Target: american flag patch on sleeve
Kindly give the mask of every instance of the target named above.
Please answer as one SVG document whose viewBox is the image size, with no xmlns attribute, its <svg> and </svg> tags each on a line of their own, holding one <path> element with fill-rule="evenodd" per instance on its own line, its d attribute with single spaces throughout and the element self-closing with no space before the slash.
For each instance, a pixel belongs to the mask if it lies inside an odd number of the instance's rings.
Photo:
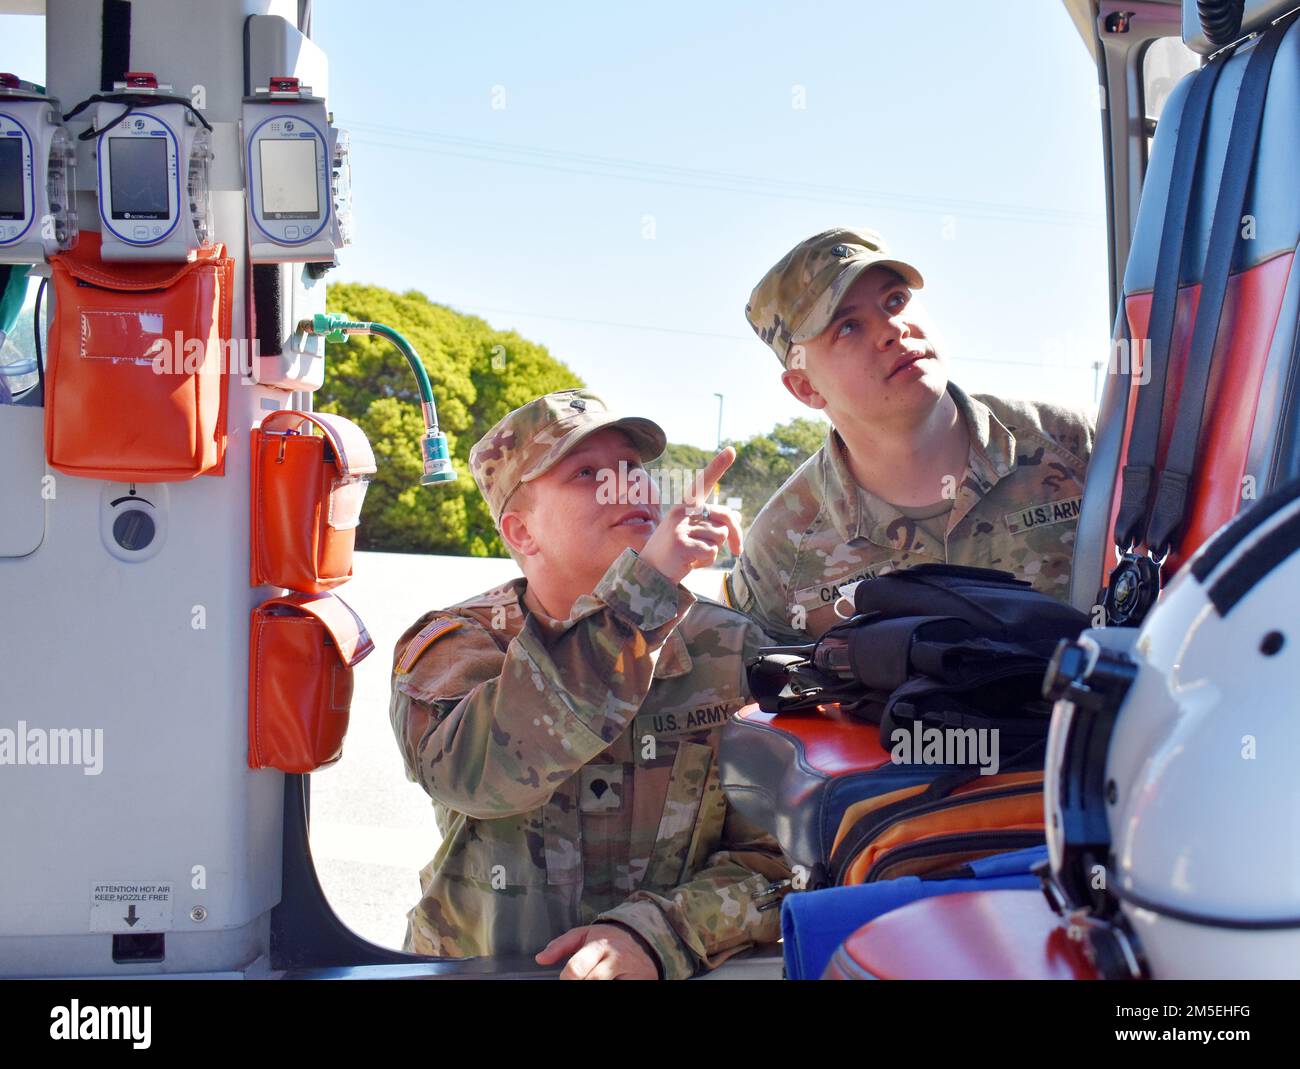
<svg viewBox="0 0 1300 1069">
<path fill-rule="evenodd" d="M 407 674 L 426 649 L 439 638 L 461 626 L 462 620 L 451 618 L 443 618 L 431 622 L 418 632 L 409 642 L 396 667 L 395 674 Z"/>
</svg>

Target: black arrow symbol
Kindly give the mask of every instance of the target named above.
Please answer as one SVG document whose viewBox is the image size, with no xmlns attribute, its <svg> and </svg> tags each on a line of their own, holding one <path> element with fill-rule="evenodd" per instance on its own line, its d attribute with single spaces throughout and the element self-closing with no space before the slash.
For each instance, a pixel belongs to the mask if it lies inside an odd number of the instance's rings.
<svg viewBox="0 0 1300 1069">
<path fill-rule="evenodd" d="M 133 902 L 128 909 L 128 913 L 124 919 L 125 919 L 129 926 L 133 926 L 137 923 L 139 919 L 136 912 L 136 907 Z"/>
</svg>

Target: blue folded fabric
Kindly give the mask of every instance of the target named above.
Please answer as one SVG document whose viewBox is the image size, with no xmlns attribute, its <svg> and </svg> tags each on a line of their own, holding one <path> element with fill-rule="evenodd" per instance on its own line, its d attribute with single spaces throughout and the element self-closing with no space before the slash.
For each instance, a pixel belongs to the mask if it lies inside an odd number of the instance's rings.
<svg viewBox="0 0 1300 1069">
<path fill-rule="evenodd" d="M 995 855 L 969 863 L 973 877 L 935 880 L 911 876 L 867 884 L 790 894 L 785 897 L 782 908 L 782 928 L 786 976 L 790 979 L 820 979 L 837 947 L 860 927 L 891 910 L 923 898 L 969 891 L 1037 888 L 1040 880 L 1030 872 L 1031 866 L 1047 857 L 1046 845 Z"/>
</svg>

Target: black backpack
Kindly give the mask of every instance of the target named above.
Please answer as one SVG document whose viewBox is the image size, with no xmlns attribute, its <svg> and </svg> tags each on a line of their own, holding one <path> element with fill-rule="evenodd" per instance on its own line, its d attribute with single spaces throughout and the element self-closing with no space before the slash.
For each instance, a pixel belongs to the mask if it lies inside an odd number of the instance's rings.
<svg viewBox="0 0 1300 1069">
<path fill-rule="evenodd" d="M 1090 622 L 1086 615 L 1042 593 L 1005 571 L 943 564 L 925 564 L 861 581 L 854 592 L 855 615 L 808 646 L 765 647 L 747 666 L 751 692 L 764 712 L 791 712 L 837 702 L 845 713 L 880 725 L 882 744 L 888 749 L 895 730 L 924 727 L 998 729 L 1002 750 L 1015 753 L 1045 739 L 1052 704 L 1042 696 L 1042 683 L 1049 662 L 1062 638 L 1072 642 Z"/>
</svg>

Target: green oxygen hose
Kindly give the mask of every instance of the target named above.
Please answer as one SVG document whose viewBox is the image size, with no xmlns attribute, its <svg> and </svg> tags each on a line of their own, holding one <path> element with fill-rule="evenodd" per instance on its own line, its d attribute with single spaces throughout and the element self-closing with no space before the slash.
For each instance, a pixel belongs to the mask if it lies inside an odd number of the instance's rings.
<svg viewBox="0 0 1300 1069">
<path fill-rule="evenodd" d="M 317 313 L 309 320 L 302 321 L 298 326 L 302 332 L 325 336 L 328 341 L 346 341 L 350 335 L 367 334 L 382 337 L 393 343 L 406 359 L 416 379 L 421 400 L 421 410 L 426 428 L 420 444 L 424 471 L 420 481 L 421 485 L 455 481 L 457 474 L 450 459 L 446 436 L 439 430 L 434 398 L 430 381 L 422 362 L 409 342 L 397 331 L 381 323 L 352 321 L 333 313 Z"/>
</svg>

